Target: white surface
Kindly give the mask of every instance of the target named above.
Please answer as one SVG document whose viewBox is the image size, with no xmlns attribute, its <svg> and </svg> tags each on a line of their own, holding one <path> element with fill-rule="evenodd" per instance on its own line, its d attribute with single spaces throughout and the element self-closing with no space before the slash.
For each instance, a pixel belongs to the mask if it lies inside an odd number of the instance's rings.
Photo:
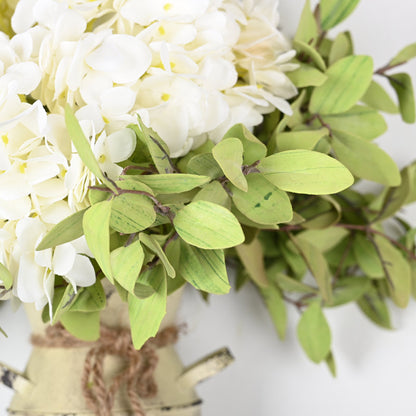
<svg viewBox="0 0 416 416">
<path fill-rule="evenodd" d="M 333 379 L 324 365 L 317 366 L 306 359 L 296 340 L 295 328 L 298 317 L 296 311 L 291 310 L 288 338 L 284 343 L 278 340 L 266 311 L 253 288 L 247 287 L 240 293 L 221 297 L 211 297 L 210 305 L 206 305 L 195 292 L 187 290 L 179 321 L 188 323 L 188 334 L 182 337 L 178 345 L 178 350 L 184 361 L 189 363 L 222 346 L 229 346 L 236 357 L 236 363 L 215 378 L 200 386 L 198 390 L 205 403 L 202 416 L 303 416 L 308 414 L 326 416 L 369 415 L 386 416 L 391 415 L 414 416 L 416 412 L 415 388 L 416 384 L 416 308 L 414 301 L 406 311 L 393 310 L 393 320 L 396 331 L 387 331 L 377 328 L 366 319 L 354 305 L 326 311 L 333 333 L 333 348 L 338 367 L 338 379 Z M 356 11 L 340 29 L 351 29 L 357 52 L 374 56 L 376 68 L 382 66 L 402 47 L 416 39 L 415 21 L 416 15 L 416 0 L 362 0 Z M 0 338 L 0 360 L 22 370 L 29 353 L 28 326 L 22 311 L 12 315 L 8 306 L 0 308 L 0 324 L 9 334 L 9 339 Z M 402 167 L 416 158 L 416 127 L 405 125 L 396 117 L 388 117 L 390 131 L 379 142 Z M 293 34 L 304 0 L 281 0 L 281 26 L 289 36 Z M 11 395 L 5 387 L 0 387 L 0 416 L 4 416 Z M 416 225 L 416 207 L 404 213 Z M 416 79 L 416 62 L 404 68 Z"/>
</svg>

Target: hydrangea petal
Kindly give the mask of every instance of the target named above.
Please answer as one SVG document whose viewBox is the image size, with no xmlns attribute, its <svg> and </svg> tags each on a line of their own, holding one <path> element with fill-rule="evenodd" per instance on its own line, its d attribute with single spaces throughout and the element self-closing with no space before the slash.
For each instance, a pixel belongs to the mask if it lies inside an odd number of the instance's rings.
<svg viewBox="0 0 416 416">
<path fill-rule="evenodd" d="M 76 254 L 73 264 L 73 267 L 65 274 L 65 278 L 69 280 L 71 284 L 82 287 L 86 287 L 90 286 L 94 284 L 96 280 L 96 275 L 94 269 L 90 260 L 85 256 L 80 254 Z"/>
<path fill-rule="evenodd" d="M 118 131 L 107 136 L 106 141 L 106 145 L 108 153 L 112 162 L 116 163 L 121 162 L 129 158 L 132 154 L 136 146 L 136 136 L 132 129 L 128 128 L 125 128 Z"/>
<path fill-rule="evenodd" d="M 68 243 L 57 246 L 54 251 L 52 263 L 54 273 L 61 276 L 65 276 L 68 272 L 73 267 L 76 255 L 75 248 L 69 243 Z"/>
</svg>

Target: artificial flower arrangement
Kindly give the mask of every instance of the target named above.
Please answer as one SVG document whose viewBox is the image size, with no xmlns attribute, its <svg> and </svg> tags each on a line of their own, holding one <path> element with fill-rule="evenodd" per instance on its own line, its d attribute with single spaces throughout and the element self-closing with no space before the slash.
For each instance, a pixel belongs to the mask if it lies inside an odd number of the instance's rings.
<svg viewBox="0 0 416 416">
<path fill-rule="evenodd" d="M 322 0 L 313 12 L 307 0 L 292 46 L 278 30 L 277 1 L 202 0 L 142 1 L 2 0 L 0 63 L 0 298 L 35 304 L 46 324 L 59 325 L 78 339 L 91 343 L 100 338 L 100 314 L 107 306 L 105 287 L 110 287 L 128 307 L 132 344 L 139 351 L 158 331 L 166 310 L 167 297 L 189 282 L 201 295 L 226 294 L 231 288 L 226 265 L 237 271 L 236 289 L 251 281 L 263 297 L 279 336 L 284 339 L 286 328 L 286 303 L 294 304 L 302 314 L 297 328 L 299 340 L 309 358 L 315 362 L 325 361 L 335 374 L 330 331 L 322 309 L 356 301 L 366 316 L 382 327 L 391 328 L 386 298 L 405 308 L 416 286 L 415 229 L 396 215 L 403 205 L 416 201 L 415 163 L 400 171 L 390 157 L 372 142 L 387 129 L 382 113 L 399 113 L 405 123 L 415 122 L 415 106 L 411 78 L 395 69 L 416 56 L 416 44 L 404 48 L 382 68 L 375 69 L 370 56 L 355 55 L 349 31 L 330 38 L 330 30 L 350 15 L 359 0 Z M 363 194 L 350 187 L 362 178 L 384 186 L 378 194 Z M 386 77 L 397 95 L 397 104 L 377 81 L 378 76 Z M 394 221 L 401 229 L 395 236 L 386 232 L 385 221 Z"/>
</svg>

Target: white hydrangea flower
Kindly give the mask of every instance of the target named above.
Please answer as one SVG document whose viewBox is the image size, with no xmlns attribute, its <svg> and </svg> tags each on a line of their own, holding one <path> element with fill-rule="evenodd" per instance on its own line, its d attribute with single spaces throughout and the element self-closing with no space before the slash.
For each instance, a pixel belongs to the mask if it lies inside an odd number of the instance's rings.
<svg viewBox="0 0 416 416">
<path fill-rule="evenodd" d="M 75 211 L 88 206 L 88 187 L 96 183 L 94 175 L 85 167 L 69 139 L 64 120 L 64 108 L 68 103 L 74 111 L 102 170 L 115 180 L 122 170 L 117 164 L 129 158 L 135 149 L 136 137 L 127 125 L 136 122 L 137 114 L 166 141 L 172 157 L 179 157 L 208 139 L 218 142 L 232 125 L 242 122 L 250 129 L 262 122 L 263 116 L 276 108 L 289 115 L 291 110 L 287 100 L 296 95 L 296 89 L 284 73 L 297 67 L 290 62 L 294 55 L 288 42 L 277 28 L 279 17 L 277 10 L 278 0 L 154 0 L 150 2 L 130 0 L 19 0 L 11 22 L 16 35 L 10 38 L 0 33 L 0 259 L 15 275 L 14 294 L 23 301 L 34 302 L 39 308 L 52 300 L 55 274 L 62 275 L 73 287 L 94 284 L 95 276 L 86 249 L 73 242 L 42 252 L 35 252 L 36 245 L 51 226 Z M 35 104 L 24 103 L 19 95 L 29 95 Z"/>
</svg>

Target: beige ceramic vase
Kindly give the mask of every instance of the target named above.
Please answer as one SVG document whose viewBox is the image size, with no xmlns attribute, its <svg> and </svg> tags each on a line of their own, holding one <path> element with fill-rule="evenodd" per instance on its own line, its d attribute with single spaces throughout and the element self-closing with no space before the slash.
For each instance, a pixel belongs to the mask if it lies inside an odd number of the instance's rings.
<svg viewBox="0 0 416 416">
<path fill-rule="evenodd" d="M 87 408 L 83 395 L 81 379 L 83 372 L 85 359 L 90 347 L 66 348 L 56 348 L 34 347 L 24 374 L 20 374 L 0 363 L 0 382 L 17 391 L 9 407 L 9 415 L 30 416 L 94 416 L 93 412 Z M 154 376 L 158 389 L 157 395 L 150 399 L 142 399 L 142 406 L 147 416 L 195 416 L 200 415 L 201 401 L 194 391 L 195 385 L 218 372 L 232 362 L 232 357 L 227 349 L 222 349 L 186 368 L 181 363 L 172 345 L 157 349 L 158 361 Z M 112 328 L 129 328 L 128 312 L 126 307 L 115 294 L 109 298 L 108 305 L 102 314 L 101 323 Z M 117 416 L 133 415 L 125 386 L 121 386 L 116 394 L 111 414 Z M 107 383 L 114 379 L 126 365 L 125 361 L 118 357 L 109 355 L 104 360 L 104 379 Z M 181 296 L 180 291 L 168 297 L 168 310 L 161 329 L 173 325 Z M 28 313 L 34 334 L 44 335 L 45 326 L 41 321 L 39 313 L 33 311 Z"/>
</svg>

